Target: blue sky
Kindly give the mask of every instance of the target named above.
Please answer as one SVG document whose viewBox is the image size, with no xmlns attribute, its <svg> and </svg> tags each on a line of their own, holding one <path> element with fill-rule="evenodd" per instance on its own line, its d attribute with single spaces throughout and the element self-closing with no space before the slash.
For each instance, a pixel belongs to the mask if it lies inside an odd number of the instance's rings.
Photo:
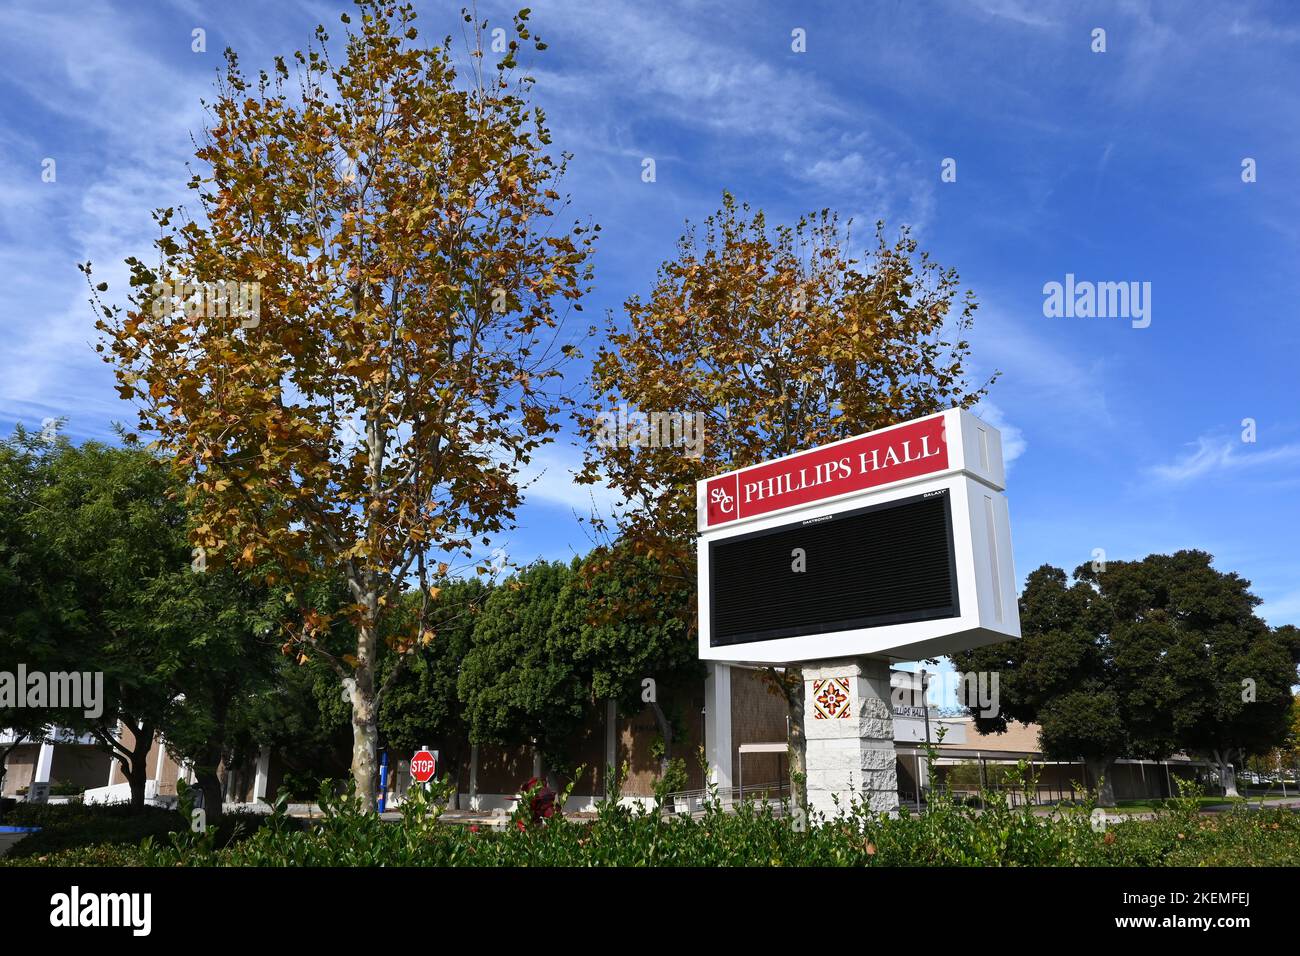
<svg viewBox="0 0 1300 956">
<path fill-rule="evenodd" d="M 1077 5 L 989 0 L 967 3 L 534 3 L 533 25 L 551 47 L 532 64 L 557 143 L 576 154 L 567 183 L 575 208 L 603 225 L 590 317 L 646 291 L 686 220 L 703 219 L 728 189 L 781 222 L 826 205 L 854 217 L 864 238 L 875 218 L 911 226 L 939 263 L 955 266 L 981 300 L 973 342 L 978 375 L 1002 371 L 985 411 L 1015 455 L 1008 482 L 1018 576 L 1047 561 L 1071 569 L 1101 548 L 1111 560 L 1195 546 L 1252 580 L 1271 624 L 1300 623 L 1300 411 L 1295 364 L 1300 337 L 1300 13 L 1284 4 L 1129 3 Z M 0 1 L 0 430 L 66 415 L 73 439 L 110 436 L 110 422 L 134 420 L 91 348 L 93 319 L 75 263 L 88 259 L 119 289 L 124 256 L 148 251 L 151 208 L 184 200 L 185 161 L 224 45 L 232 45 L 250 69 L 305 45 L 317 21 L 333 27 L 350 2 Z M 516 530 L 501 541 L 515 561 L 580 554 L 590 543 L 573 516 L 591 501 L 569 478 L 580 454 L 567 437 L 542 457 Z M 1043 286 L 1070 273 L 1080 280 L 1150 282 L 1151 326 L 1114 318 L 1046 318 Z M 426 36 L 459 29 L 455 3 L 418 3 Z M 191 30 L 207 30 L 207 53 L 191 52 Z M 486 3 L 478 11 L 501 23 L 510 6 Z M 643 158 L 656 159 L 657 182 L 641 181 Z M 1106 30 L 1106 53 L 1091 52 L 1093 29 Z M 957 181 L 940 181 L 944 159 L 956 159 Z M 1242 442 L 1242 419 L 1256 420 L 1257 441 Z M 1244 158 L 1256 160 L 1257 182 L 1242 182 Z M 793 29 L 806 30 L 806 53 L 791 50 Z M 56 160 L 56 181 L 42 182 L 43 159 Z"/>
</svg>

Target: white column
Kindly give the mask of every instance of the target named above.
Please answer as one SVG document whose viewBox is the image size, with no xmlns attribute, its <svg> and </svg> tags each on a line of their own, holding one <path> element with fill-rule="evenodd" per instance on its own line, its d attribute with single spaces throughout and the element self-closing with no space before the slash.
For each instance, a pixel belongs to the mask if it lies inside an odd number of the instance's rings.
<svg viewBox="0 0 1300 956">
<path fill-rule="evenodd" d="M 253 802 L 268 802 L 267 797 L 269 770 L 269 760 L 270 752 L 268 748 L 262 747 L 259 751 L 256 768 Z"/>
<path fill-rule="evenodd" d="M 865 803 L 873 812 L 897 809 L 897 780 L 888 661 L 866 658 L 819 662 L 804 666 L 805 694 L 805 730 L 807 741 L 807 791 L 810 806 L 828 818 L 844 812 L 852 803 Z"/>
<path fill-rule="evenodd" d="M 478 793 L 478 781 L 477 781 L 479 757 L 479 748 L 477 743 L 471 743 L 470 768 L 469 795 L 470 809 L 476 811 L 480 809 Z"/>
<path fill-rule="evenodd" d="M 155 793 L 157 793 L 162 781 L 162 775 L 166 753 L 165 742 L 159 733 L 155 738 L 158 749 L 154 775 Z M 179 764 L 177 770 L 178 772 L 177 777 L 178 783 L 181 778 L 181 769 Z"/>
<path fill-rule="evenodd" d="M 53 757 L 55 744 L 52 739 L 42 739 L 32 781 L 34 783 L 49 783 L 51 779 Z"/>
<path fill-rule="evenodd" d="M 44 803 L 48 801 L 55 743 L 53 737 L 41 740 L 36 764 L 34 768 L 26 799 L 30 802 L 37 803 Z"/>
<path fill-rule="evenodd" d="M 733 781 L 732 730 L 731 711 L 731 664 L 708 661 L 705 688 L 705 736 L 706 758 L 711 769 L 712 783 L 717 785 L 720 798 L 729 799 Z"/>
</svg>

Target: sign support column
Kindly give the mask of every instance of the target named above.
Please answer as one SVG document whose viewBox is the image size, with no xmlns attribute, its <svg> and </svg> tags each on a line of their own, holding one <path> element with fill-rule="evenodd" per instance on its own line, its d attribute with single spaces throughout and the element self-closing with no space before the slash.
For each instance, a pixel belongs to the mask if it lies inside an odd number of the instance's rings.
<svg viewBox="0 0 1300 956">
<path fill-rule="evenodd" d="M 705 782 L 706 787 L 711 783 L 717 785 L 719 798 L 726 804 L 732 801 L 733 769 L 731 707 L 731 667 L 724 662 L 707 662 L 707 675 L 705 685 L 705 736 L 706 756 L 711 779 Z"/>
<path fill-rule="evenodd" d="M 848 813 L 851 803 L 858 802 L 877 812 L 897 810 L 898 804 L 889 663 L 885 660 L 863 657 L 838 660 L 817 661 L 804 665 L 807 790 L 809 806 L 827 819 Z"/>
</svg>

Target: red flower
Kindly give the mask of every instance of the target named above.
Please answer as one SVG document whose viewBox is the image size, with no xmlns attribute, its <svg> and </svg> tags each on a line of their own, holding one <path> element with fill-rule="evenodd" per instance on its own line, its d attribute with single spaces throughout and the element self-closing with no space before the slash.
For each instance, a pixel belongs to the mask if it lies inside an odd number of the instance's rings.
<svg viewBox="0 0 1300 956">
<path fill-rule="evenodd" d="M 534 777 L 529 779 L 522 789 L 520 800 L 524 796 L 531 793 L 530 807 L 532 822 L 537 823 L 554 816 L 556 812 L 555 802 L 557 794 L 538 778 Z"/>
<path fill-rule="evenodd" d="M 478 833 L 480 829 L 478 825 L 471 825 L 468 830 L 472 833 Z"/>
</svg>

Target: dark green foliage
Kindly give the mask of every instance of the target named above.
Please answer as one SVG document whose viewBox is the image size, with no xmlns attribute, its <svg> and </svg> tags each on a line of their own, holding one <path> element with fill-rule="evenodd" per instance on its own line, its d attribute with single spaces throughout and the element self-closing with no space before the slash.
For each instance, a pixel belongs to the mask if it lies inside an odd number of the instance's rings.
<svg viewBox="0 0 1300 956">
<path fill-rule="evenodd" d="M 478 579 L 439 582 L 437 598 L 432 602 L 425 618 L 432 638 L 410 654 L 394 680 L 392 673 L 399 659 L 394 655 L 384 657 L 380 667 L 381 682 L 387 685 L 379 716 L 381 740 L 391 749 L 404 753 L 411 752 L 432 740 L 466 739 L 468 731 L 457 689 L 461 665 L 473 647 L 473 633 L 492 590 Z M 420 598 L 413 594 L 407 601 L 412 605 Z"/>
<path fill-rule="evenodd" d="M 216 554 L 202 573 L 195 573 L 183 490 L 166 463 L 133 440 L 118 448 L 90 441 L 76 447 L 63 438 L 34 438 L 20 429 L 0 447 L 0 590 L 8 601 L 0 615 L 0 661 L 27 663 L 29 670 L 102 672 L 104 707 L 98 716 L 72 710 L 25 715 L 28 719 L 89 732 L 123 765 L 137 808 L 143 804 L 146 754 L 155 732 L 162 732 L 175 755 L 191 760 L 215 807 L 221 791 L 215 773 L 245 717 L 248 702 L 267 691 L 278 646 L 278 624 L 284 605 L 280 596 L 219 568 Z M 118 733 L 120 723 L 131 729 L 136 742 L 129 750 Z"/>
<path fill-rule="evenodd" d="M 694 819 L 603 804 L 594 820 L 551 819 L 533 824 L 518 812 L 498 829 L 486 824 L 472 827 L 438 822 L 437 799 L 411 801 L 400 823 L 384 822 L 347 799 L 324 798 L 325 818 L 304 831 L 278 815 L 247 839 L 218 850 L 181 834 L 165 846 L 153 841 L 129 853 L 107 855 L 100 847 L 86 848 L 47 859 L 48 865 L 100 865 L 373 866 L 1077 866 L 1300 865 L 1300 813 L 1238 809 L 1214 814 L 1197 814 L 1194 799 L 1174 800 L 1152 820 L 1126 820 L 1099 832 L 1091 826 L 1088 807 L 1065 809 L 1047 817 L 996 794 L 985 794 L 986 809 L 977 811 L 938 797 L 926 814 L 888 818 L 856 808 L 845 820 L 809 827 L 751 802 L 732 815 L 714 805 Z"/>
<path fill-rule="evenodd" d="M 236 753 L 241 760 L 254 760 L 257 747 L 266 746 L 275 751 L 284 765 L 283 787 L 287 788 L 295 799 L 311 800 L 317 792 L 323 779 L 342 777 L 350 765 L 351 730 L 349 705 L 343 700 L 337 674 L 321 658 L 313 658 L 302 664 L 288 657 L 279 657 L 274 662 L 271 682 L 275 693 L 258 695 L 249 701 L 244 734 Z"/>
<path fill-rule="evenodd" d="M 86 854 L 87 865 L 131 865 L 139 863 L 139 845 L 148 838 L 164 842 L 174 833 L 189 832 L 187 819 L 174 810 L 148 806 L 136 810 L 126 804 L 91 806 L 72 803 L 63 805 L 21 804 L 6 817 L 6 826 L 40 827 L 40 831 L 24 838 L 13 847 L 3 862 L 19 865 L 45 863 L 44 857 L 58 853 L 61 861 L 68 855 L 62 851 L 74 851 L 73 858 Z M 228 813 L 211 826 L 213 846 L 223 848 L 250 835 L 269 819 L 266 815 L 247 812 Z"/>
<path fill-rule="evenodd" d="M 461 665 L 457 688 L 473 740 L 510 744 L 527 743 L 535 738 L 549 760 L 562 764 L 568 745 L 596 704 L 612 698 L 627 712 L 642 708 L 642 681 L 654 678 L 666 712 L 681 698 L 673 691 L 704 675 L 687 624 L 691 612 L 682 590 L 670 584 L 655 561 L 635 554 L 630 547 L 597 548 L 586 558 L 571 564 L 539 562 L 526 568 L 491 590 L 474 622 L 471 643 Z"/>
<path fill-rule="evenodd" d="M 544 754 L 559 758 L 581 723 L 588 694 L 573 658 L 569 633 L 552 626 L 558 596 L 572 577 L 573 570 L 562 562 L 538 562 L 524 569 L 491 592 L 475 622 L 472 646 L 462 662 L 458 686 L 473 739 L 480 742 L 515 743 L 536 738 Z"/>
<path fill-rule="evenodd" d="M 1020 603 L 1023 639 L 953 655 L 959 672 L 997 671 L 1000 676 L 1000 712 L 995 718 L 975 717 L 983 731 L 1001 731 L 1008 719 L 1041 724 L 1041 744 L 1049 756 L 1062 759 L 1086 758 L 1097 776 L 1119 755 L 1161 759 L 1180 749 L 1241 762 L 1241 753 L 1262 753 L 1283 742 L 1286 735 L 1300 646 L 1294 627 L 1271 628 L 1254 613 L 1259 601 L 1239 575 L 1217 571 L 1204 551 L 1181 551 L 1171 555 L 1151 555 L 1140 561 L 1111 561 L 1102 566 L 1080 565 L 1071 584 L 1063 570 L 1045 565 L 1029 575 Z"/>
<path fill-rule="evenodd" d="M 625 712 L 641 709 L 642 680 L 649 677 L 665 688 L 688 678 L 703 679 L 704 673 L 689 626 L 692 611 L 690 591 L 675 584 L 658 563 L 625 545 L 596 549 L 585 558 L 558 597 L 553 625 L 571 645 L 575 664 L 585 676 L 593 701 L 614 699 Z"/>
</svg>

